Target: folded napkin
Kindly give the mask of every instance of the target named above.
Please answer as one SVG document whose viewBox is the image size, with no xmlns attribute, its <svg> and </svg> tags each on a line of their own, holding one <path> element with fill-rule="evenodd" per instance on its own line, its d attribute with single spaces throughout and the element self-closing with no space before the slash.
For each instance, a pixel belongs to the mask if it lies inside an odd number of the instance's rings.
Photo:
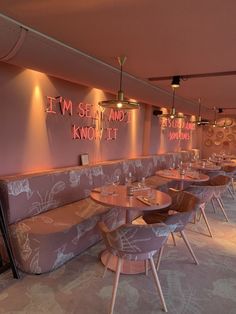
<svg viewBox="0 0 236 314">
<path fill-rule="evenodd" d="M 92 192 L 101 193 L 101 188 L 94 188 L 92 191 Z"/>
<path fill-rule="evenodd" d="M 198 176 L 196 175 L 186 175 L 186 177 L 194 179 L 199 179 L 199 174 Z"/>
<path fill-rule="evenodd" d="M 141 196 L 137 196 L 136 199 L 137 199 L 143 203 L 149 206 L 154 205 L 160 205 L 156 202 L 152 202 L 154 201 L 147 198 L 148 197 Z"/>
<path fill-rule="evenodd" d="M 141 196 L 137 196 L 136 199 L 137 199 L 143 203 L 149 206 L 151 206 L 152 205 L 148 198 Z"/>
</svg>

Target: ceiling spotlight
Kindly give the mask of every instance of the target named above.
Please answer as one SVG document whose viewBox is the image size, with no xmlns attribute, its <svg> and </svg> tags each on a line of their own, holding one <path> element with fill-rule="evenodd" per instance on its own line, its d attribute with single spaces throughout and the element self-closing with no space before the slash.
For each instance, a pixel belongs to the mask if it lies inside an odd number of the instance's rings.
<svg viewBox="0 0 236 314">
<path fill-rule="evenodd" d="M 178 88 L 180 85 L 180 76 L 173 76 L 171 86 L 174 88 Z"/>
<path fill-rule="evenodd" d="M 155 116 L 162 115 L 163 113 L 163 111 L 159 109 L 154 109 L 153 112 L 154 117 Z"/>
<path fill-rule="evenodd" d="M 126 57 L 124 56 L 122 57 L 118 57 L 118 61 L 120 66 L 120 86 L 119 90 L 117 94 L 117 99 L 116 99 L 101 101 L 98 104 L 103 107 L 106 108 L 112 108 L 117 110 L 122 109 L 126 110 L 137 109 L 139 108 L 139 104 L 134 100 L 125 100 L 124 95 L 124 93 L 122 89 L 123 69 L 123 66 L 126 60 Z"/>
</svg>

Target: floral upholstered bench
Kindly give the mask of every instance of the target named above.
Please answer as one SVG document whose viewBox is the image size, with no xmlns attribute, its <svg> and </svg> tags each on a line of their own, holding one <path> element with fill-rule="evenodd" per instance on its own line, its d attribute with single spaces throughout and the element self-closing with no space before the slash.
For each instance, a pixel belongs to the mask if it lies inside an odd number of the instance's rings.
<svg viewBox="0 0 236 314">
<path fill-rule="evenodd" d="M 26 174 L 3 177 L 0 180 L 0 192 L 5 214 L 9 228 L 10 237 L 16 262 L 19 269 L 25 272 L 38 274 L 47 272 L 55 269 L 83 251 L 98 242 L 101 238 L 97 225 L 98 221 L 104 221 L 110 229 L 124 223 L 125 218 L 123 209 L 109 208 L 94 202 L 89 196 L 91 190 L 104 184 L 118 174 L 122 184 L 130 171 L 137 181 L 143 177 L 155 179 L 156 187 L 168 187 L 170 181 L 154 177 L 156 170 L 166 167 L 171 160 L 184 157 L 179 153 L 157 155 L 124 160 L 106 162 L 95 165 L 71 167 L 50 170 L 38 173 Z M 187 157 L 191 158 L 191 152 L 186 152 Z"/>
</svg>

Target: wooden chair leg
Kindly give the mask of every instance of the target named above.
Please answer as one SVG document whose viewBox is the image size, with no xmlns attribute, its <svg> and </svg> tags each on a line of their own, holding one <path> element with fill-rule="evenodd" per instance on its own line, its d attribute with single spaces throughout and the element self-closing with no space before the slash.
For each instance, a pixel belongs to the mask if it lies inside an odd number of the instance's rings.
<svg viewBox="0 0 236 314">
<path fill-rule="evenodd" d="M 145 260 L 145 275 L 148 276 L 148 260 Z"/>
<path fill-rule="evenodd" d="M 233 193 L 236 194 L 234 183 L 234 178 L 232 178 L 232 181 L 231 181 Z"/>
<path fill-rule="evenodd" d="M 164 248 L 164 244 L 160 249 L 158 253 L 158 256 L 156 266 L 156 271 L 160 270 L 159 269 L 162 256 Z"/>
<path fill-rule="evenodd" d="M 223 214 L 227 222 L 229 222 L 229 220 L 226 214 L 222 200 L 220 198 L 216 198 L 216 199 Z"/>
<path fill-rule="evenodd" d="M 229 185 L 227 188 L 227 189 L 230 194 L 233 200 L 234 198 L 235 200 L 235 197 Z"/>
<path fill-rule="evenodd" d="M 199 221 L 200 223 L 202 216 L 202 212 L 200 212 L 199 215 L 200 216 L 196 218 L 198 223 Z M 197 214 L 196 213 L 196 215 L 197 215 Z"/>
<path fill-rule="evenodd" d="M 160 297 L 163 308 L 164 311 L 167 312 L 167 309 L 163 294 L 160 283 L 157 272 L 155 268 L 153 257 L 151 257 L 150 260 L 150 262 L 153 274 L 154 277 L 157 290 Z"/>
<path fill-rule="evenodd" d="M 194 260 L 196 265 L 199 265 L 199 263 L 193 251 L 187 238 L 183 230 L 181 231 L 180 232 L 180 233 L 188 249 Z"/>
<path fill-rule="evenodd" d="M 212 197 L 211 202 L 213 209 L 214 213 L 216 213 L 216 208 L 214 202 L 214 197 Z"/>
<path fill-rule="evenodd" d="M 201 215 L 203 216 L 204 220 L 208 230 L 211 237 L 213 237 L 210 226 L 208 222 L 208 220 L 205 213 L 205 205 L 204 207 L 200 206 Z"/>
<path fill-rule="evenodd" d="M 176 245 L 176 241 L 175 240 L 174 233 L 172 231 L 171 234 L 173 241 L 175 247 Z"/>
<path fill-rule="evenodd" d="M 106 259 L 105 268 L 103 274 L 102 278 L 103 277 L 104 278 L 106 274 L 108 268 L 109 262 L 111 258 L 112 254 L 108 252 L 107 255 Z"/>
<path fill-rule="evenodd" d="M 113 286 L 112 299 L 109 313 L 112 314 L 113 314 L 115 302 L 117 290 L 120 274 L 122 263 L 122 259 L 119 257 L 118 256 L 117 265 L 115 279 L 114 285 Z"/>
</svg>

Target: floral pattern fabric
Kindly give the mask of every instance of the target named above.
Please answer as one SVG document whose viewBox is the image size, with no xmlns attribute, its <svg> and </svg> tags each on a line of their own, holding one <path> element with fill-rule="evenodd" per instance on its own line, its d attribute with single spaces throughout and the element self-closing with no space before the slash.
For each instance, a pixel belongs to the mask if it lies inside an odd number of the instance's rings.
<svg viewBox="0 0 236 314">
<path fill-rule="evenodd" d="M 114 180 L 114 176 L 119 175 L 122 183 L 130 171 L 134 179 L 139 180 L 143 177 L 147 178 L 155 174 L 158 169 L 167 167 L 170 161 L 180 157 L 179 153 L 167 154 L 141 157 L 126 160 L 114 161 L 93 165 L 56 169 L 39 173 L 26 174 L 1 178 L 0 183 L 0 192 L 6 216 L 10 227 L 10 231 L 15 258 L 18 266 L 21 270 L 31 273 L 43 273 L 56 268 L 97 242 L 101 238 L 96 224 L 100 221 L 107 221 L 109 226 L 115 227 L 124 221 L 124 211 L 99 205 L 92 201 L 89 197 L 90 192 L 93 188 L 106 184 L 106 182 Z M 182 152 L 180 158 L 190 158 L 191 152 Z"/>
</svg>

